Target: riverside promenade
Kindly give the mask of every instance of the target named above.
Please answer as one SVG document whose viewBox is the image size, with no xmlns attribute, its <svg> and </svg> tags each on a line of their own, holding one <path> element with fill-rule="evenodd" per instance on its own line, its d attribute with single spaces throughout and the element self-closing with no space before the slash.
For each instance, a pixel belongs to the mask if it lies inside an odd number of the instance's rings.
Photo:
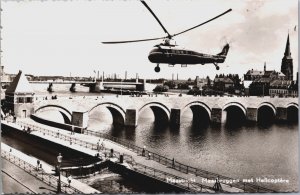
<svg viewBox="0 0 300 195">
<path fill-rule="evenodd" d="M 2 159 L 5 159 L 5 163 L 13 164 L 17 169 L 21 169 L 25 171 L 29 175 L 32 177 L 27 176 L 23 176 L 25 173 L 19 174 L 20 171 L 16 171 L 15 169 L 7 168 L 5 169 L 6 175 L 12 178 L 12 175 L 17 174 L 14 178 L 18 180 L 26 183 L 23 187 L 28 189 L 29 192 L 34 193 L 56 193 L 56 188 L 58 181 L 58 177 L 53 176 L 54 172 L 54 167 L 41 160 L 31 156 L 29 156 L 16 149 L 9 146 L 1 142 L 1 155 Z M 75 179 L 72 180 L 69 186 L 67 177 L 61 176 L 62 192 L 70 194 L 77 193 L 83 194 L 100 193 L 99 191 Z M 42 168 L 37 169 L 37 160 L 39 160 L 42 165 Z M 26 181 L 23 181 L 24 179 L 31 179 Z M 40 185 L 40 188 L 36 188 L 36 187 Z M 1 121 L 3 123 L 7 122 Z"/>
<path fill-rule="evenodd" d="M 216 182 L 215 181 L 217 178 L 217 174 L 213 179 L 210 174 L 209 177 L 204 177 L 203 174 L 191 174 L 189 171 L 185 172 L 179 168 L 179 170 L 172 166 L 172 164 L 167 166 L 161 163 L 156 161 L 151 158 L 151 154 L 149 155 L 142 155 L 136 152 L 110 140 L 101 138 L 94 136 L 74 133 L 73 135 L 68 131 L 66 131 L 41 124 L 35 122 L 30 119 L 23 119 L 18 121 L 18 125 L 25 127 L 29 127 L 33 130 L 40 129 L 37 131 L 32 131 L 31 134 L 37 135 L 49 140 L 65 145 L 66 144 L 70 146 L 72 144 L 70 140 L 74 140 L 73 141 L 72 149 L 78 149 L 86 153 L 94 156 L 98 151 L 97 150 L 99 143 L 103 143 L 106 149 L 112 149 L 120 154 L 126 155 L 127 159 L 132 160 L 131 165 L 134 170 L 140 171 L 144 168 L 146 173 L 151 169 L 155 175 L 155 170 L 160 173 L 166 173 L 171 177 L 167 178 L 159 178 L 163 180 L 168 180 L 168 182 L 176 182 L 184 182 L 187 186 L 187 188 L 191 188 L 193 184 L 198 186 L 198 188 L 194 186 L 192 191 L 197 192 L 215 192 L 214 186 Z M 231 178 L 228 178 L 228 182 L 221 182 L 222 190 L 224 192 L 273 192 L 272 190 L 261 187 L 255 185 L 249 186 L 249 184 L 233 181 L 230 182 Z M 89 150 L 86 145 L 82 150 L 83 143 L 87 145 L 86 143 L 90 143 L 92 147 Z M 45 135 L 45 131 L 48 131 L 47 135 Z M 59 138 L 54 136 L 59 134 Z M 78 140 L 82 140 L 81 144 Z M 206 182 L 208 178 L 210 182 Z M 53 136 L 48 136 L 50 133 Z"/>
<path fill-rule="evenodd" d="M 56 188 L 38 179 L 18 166 L 8 160 L 4 158 L 1 159 L 2 167 L 2 193 L 7 194 L 23 193 L 38 194 L 42 194 L 44 193 L 49 194 L 56 193 Z"/>
</svg>

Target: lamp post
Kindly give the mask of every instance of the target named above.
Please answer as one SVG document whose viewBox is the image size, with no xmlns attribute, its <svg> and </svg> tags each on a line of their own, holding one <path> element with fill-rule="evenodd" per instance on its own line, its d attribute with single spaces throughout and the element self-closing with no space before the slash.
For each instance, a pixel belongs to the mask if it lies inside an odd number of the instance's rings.
<svg viewBox="0 0 300 195">
<path fill-rule="evenodd" d="M 58 156 L 57 155 L 58 167 L 58 175 L 59 175 L 57 187 L 57 193 L 61 193 L 61 180 L 60 171 L 62 159 L 63 158 L 60 152 Z"/>
</svg>

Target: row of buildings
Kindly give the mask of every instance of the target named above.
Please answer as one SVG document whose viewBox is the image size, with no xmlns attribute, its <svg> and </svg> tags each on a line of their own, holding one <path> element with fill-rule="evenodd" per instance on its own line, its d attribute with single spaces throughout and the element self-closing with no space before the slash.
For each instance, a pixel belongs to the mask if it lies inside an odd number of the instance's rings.
<svg viewBox="0 0 300 195">
<path fill-rule="evenodd" d="M 272 70 L 267 70 L 265 62 L 263 71 L 255 70 L 249 70 L 244 76 L 244 84 L 248 94 L 256 96 L 277 96 L 281 97 L 292 96 L 298 96 L 298 71 L 296 80 L 294 80 L 293 75 L 293 60 L 291 55 L 290 46 L 289 36 L 288 34 L 284 55 L 281 64 L 281 71 L 279 72 Z"/>
<path fill-rule="evenodd" d="M 253 69 L 249 70 L 243 75 L 243 79 L 240 79 L 238 75 L 233 74 L 225 75 L 224 74 L 216 75 L 214 79 L 210 81 L 209 77 L 200 79 L 199 77 L 196 78 L 194 84 L 194 89 L 191 93 L 198 93 L 199 90 L 205 90 L 209 89 L 219 94 L 226 93 L 243 95 L 258 96 L 268 96 L 275 97 L 273 96 L 285 97 L 289 96 L 296 97 L 298 96 L 298 71 L 296 80 L 293 80 L 293 60 L 291 56 L 289 37 L 288 35 L 285 49 L 284 56 L 281 63 L 281 71 L 271 70 L 267 70 L 267 66 L 265 62 L 263 70 L 255 70 Z"/>
</svg>

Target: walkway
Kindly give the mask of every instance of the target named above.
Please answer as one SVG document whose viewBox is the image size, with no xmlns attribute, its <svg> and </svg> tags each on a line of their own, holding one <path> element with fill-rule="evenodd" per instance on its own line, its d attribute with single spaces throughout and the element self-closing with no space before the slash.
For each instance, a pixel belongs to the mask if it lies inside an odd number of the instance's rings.
<svg viewBox="0 0 300 195">
<path fill-rule="evenodd" d="M 54 167 L 50 165 L 45 162 L 40 160 L 40 162 L 42 165 L 42 169 L 36 170 L 37 164 L 37 159 L 35 157 L 29 156 L 3 143 L 1 143 L 1 153 L 2 159 L 4 158 L 20 168 L 24 170 L 31 175 L 36 179 L 38 179 L 51 186 L 56 188 L 57 184 L 57 181 L 58 177 L 53 176 L 54 172 Z M 68 185 L 68 181 L 66 177 L 62 176 L 61 177 L 62 187 L 62 191 L 66 193 L 82 193 L 87 194 L 96 193 L 100 193 L 100 192 L 89 186 L 75 179 L 72 179 L 70 186 L 69 188 Z M 35 185 L 34 181 L 33 183 L 32 181 L 33 186 Z M 8 172 L 9 175 L 12 172 Z M 19 178 L 19 176 L 15 178 Z"/>
<path fill-rule="evenodd" d="M 166 180 L 173 184 L 178 181 L 178 178 L 183 178 L 183 181 L 178 182 L 185 183 L 186 185 L 193 184 L 198 184 L 199 188 L 199 192 L 205 188 L 207 192 L 214 192 L 211 190 L 215 183 L 215 178 L 206 183 L 206 178 L 187 173 L 174 169 L 170 166 L 166 166 L 158 162 L 153 160 L 149 160 L 148 158 L 138 154 L 116 143 L 109 140 L 93 136 L 81 134 L 76 133 L 73 135 L 68 131 L 63 130 L 34 122 L 30 119 L 22 119 L 17 122 L 22 126 L 28 126 L 37 131 L 33 131 L 30 133 L 63 145 L 68 146 L 72 148 L 94 156 L 97 154 L 97 145 L 101 145 L 102 142 L 105 148 L 112 149 L 120 154 L 124 154 L 127 158 L 127 159 L 135 162 L 132 168 L 140 172 L 144 166 L 145 170 L 149 171 L 149 169 L 155 170 L 158 172 L 165 172 L 169 174 L 174 176 L 170 178 L 163 178 L 166 182 Z M 243 190 L 226 184 L 222 184 L 223 191 L 228 192 L 244 192 Z M 85 148 L 81 147 L 84 146 Z M 56 136 L 59 135 L 59 137 Z M 189 183 L 186 182 L 189 181 Z"/>
<path fill-rule="evenodd" d="M 41 181 L 36 178 L 22 169 L 12 163 L 4 158 L 2 158 L 2 189 L 3 193 L 7 194 L 24 193 L 29 193 L 40 194 L 44 193 L 51 194 L 56 192 L 56 188 L 52 187 Z"/>
</svg>

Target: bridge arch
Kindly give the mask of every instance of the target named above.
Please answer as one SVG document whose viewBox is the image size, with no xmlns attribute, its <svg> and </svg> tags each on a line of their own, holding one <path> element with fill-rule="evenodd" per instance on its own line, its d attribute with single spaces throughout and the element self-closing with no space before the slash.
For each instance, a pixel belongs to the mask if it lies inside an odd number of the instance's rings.
<svg viewBox="0 0 300 195">
<path fill-rule="evenodd" d="M 229 102 L 223 106 L 222 110 L 225 115 L 225 119 L 227 124 L 235 125 L 239 125 L 243 124 L 246 119 L 247 110 L 244 105 L 238 102 Z"/>
<path fill-rule="evenodd" d="M 272 103 L 266 102 L 262 102 L 262 103 L 258 105 L 257 112 L 257 118 L 258 122 L 266 123 L 270 123 L 274 121 L 277 113 L 276 108 Z"/>
<path fill-rule="evenodd" d="M 272 103 L 266 102 L 261 103 L 258 107 L 258 111 L 261 107 L 266 106 L 272 109 L 273 112 L 276 117 L 276 112 L 277 114 L 276 109 L 276 108 Z"/>
<path fill-rule="evenodd" d="M 198 101 L 193 101 L 195 102 L 191 102 L 186 105 L 182 108 L 182 110 L 181 114 L 188 108 L 192 107 L 193 106 L 199 106 L 205 109 L 209 117 L 210 120 L 211 116 L 211 110 L 205 103 Z"/>
<path fill-rule="evenodd" d="M 287 108 L 291 106 L 293 106 L 297 108 L 299 108 L 299 105 L 297 103 L 293 102 L 290 103 L 286 105 L 288 106 L 286 106 Z"/>
<path fill-rule="evenodd" d="M 150 107 L 154 115 L 155 121 L 155 123 L 168 123 L 170 118 L 170 109 L 166 106 L 163 104 L 159 102 L 150 102 L 145 104 L 138 109 L 138 113 L 142 112 L 145 108 Z M 138 114 L 138 118 L 139 116 L 139 114 Z"/>
<path fill-rule="evenodd" d="M 94 106 L 90 109 L 88 111 L 89 113 L 94 109 L 99 106 L 105 106 L 110 112 L 112 116 L 113 122 L 113 124 L 122 125 L 124 125 L 125 121 L 125 115 L 126 113 L 124 109 L 120 106 L 114 103 L 110 102 L 103 102 Z"/>
<path fill-rule="evenodd" d="M 241 110 L 244 114 L 246 117 L 247 109 L 244 107 L 245 106 L 238 102 L 231 102 L 226 104 L 225 104 L 222 109 L 223 110 L 225 110 L 230 107 L 233 106 L 240 108 Z"/>
<path fill-rule="evenodd" d="M 298 122 L 299 112 L 299 108 L 297 103 L 289 103 L 287 106 L 287 120 L 290 122 Z"/>
<path fill-rule="evenodd" d="M 211 118 L 211 110 L 209 106 L 208 106 L 204 103 L 200 101 L 194 101 L 187 104 L 182 108 L 181 115 L 180 117 L 182 118 L 184 112 L 189 108 L 191 109 L 193 116 L 193 123 L 202 124 L 207 124 L 210 122 Z"/>
<path fill-rule="evenodd" d="M 71 124 L 72 114 L 70 111 L 62 106 L 58 105 L 50 104 L 49 105 L 45 105 L 38 108 L 33 112 L 36 114 L 41 111 L 48 108 L 54 108 L 58 110 L 62 116 L 64 120 L 65 123 L 67 124 Z"/>
</svg>

